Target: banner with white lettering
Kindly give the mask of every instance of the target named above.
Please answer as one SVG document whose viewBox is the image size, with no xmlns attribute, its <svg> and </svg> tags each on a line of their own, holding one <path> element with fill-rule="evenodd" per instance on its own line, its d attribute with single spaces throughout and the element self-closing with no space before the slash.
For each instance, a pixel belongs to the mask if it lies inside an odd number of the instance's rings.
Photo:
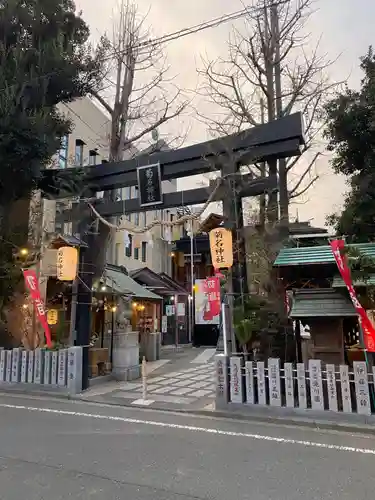
<svg viewBox="0 0 375 500">
<path fill-rule="evenodd" d="M 29 293 L 34 305 L 36 313 L 43 328 L 45 333 L 46 342 L 48 347 L 52 347 L 51 336 L 49 326 L 47 320 L 46 313 L 44 305 L 39 288 L 38 278 L 35 271 L 31 269 L 26 269 L 28 270 L 23 270 L 26 288 L 28 289 Z"/>
</svg>

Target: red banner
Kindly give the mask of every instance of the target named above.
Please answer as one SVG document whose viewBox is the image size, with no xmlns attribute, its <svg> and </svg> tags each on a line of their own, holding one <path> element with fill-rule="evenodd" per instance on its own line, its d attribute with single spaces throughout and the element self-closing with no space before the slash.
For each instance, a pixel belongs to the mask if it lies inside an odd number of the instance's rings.
<svg viewBox="0 0 375 500">
<path fill-rule="evenodd" d="M 46 341 L 48 347 L 52 347 L 51 336 L 43 301 L 40 293 L 38 279 L 35 271 L 29 269 L 23 271 L 25 282 L 26 287 L 34 304 L 35 310 L 38 316 L 40 323 L 44 329 Z"/>
<path fill-rule="evenodd" d="M 334 240 L 330 242 L 331 249 L 333 254 L 342 278 L 346 286 L 353 304 L 358 314 L 360 324 L 362 328 L 365 346 L 368 352 L 375 352 L 375 330 L 367 315 L 365 310 L 360 303 L 358 299 L 352 282 L 350 269 L 342 252 L 345 246 L 345 242 L 342 240 Z"/>
<path fill-rule="evenodd" d="M 208 309 L 204 313 L 204 320 L 212 320 L 214 317 L 219 315 L 221 310 L 220 285 L 220 278 L 216 276 L 212 277 L 206 279 L 205 284 L 205 292 L 208 298 Z"/>
</svg>

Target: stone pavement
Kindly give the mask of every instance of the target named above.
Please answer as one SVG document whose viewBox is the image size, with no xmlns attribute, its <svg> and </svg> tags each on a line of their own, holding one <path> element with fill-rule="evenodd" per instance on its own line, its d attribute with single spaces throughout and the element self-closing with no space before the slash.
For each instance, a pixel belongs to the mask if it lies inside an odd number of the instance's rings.
<svg viewBox="0 0 375 500">
<path fill-rule="evenodd" d="M 214 364 L 213 360 L 216 350 L 200 348 L 184 348 L 175 350 L 169 349 L 163 350 L 162 359 L 153 363 L 148 363 L 147 392 L 147 400 L 142 400 L 142 381 L 138 380 L 130 382 L 111 382 L 91 388 L 81 395 L 83 400 L 124 405 L 157 407 L 163 409 L 187 409 L 192 410 L 213 408 L 215 390 L 214 385 Z"/>
</svg>

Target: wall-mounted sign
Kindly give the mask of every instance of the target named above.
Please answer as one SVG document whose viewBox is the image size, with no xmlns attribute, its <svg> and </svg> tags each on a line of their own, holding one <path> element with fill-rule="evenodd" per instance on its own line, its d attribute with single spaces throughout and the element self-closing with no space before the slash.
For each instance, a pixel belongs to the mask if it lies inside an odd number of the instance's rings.
<svg viewBox="0 0 375 500">
<path fill-rule="evenodd" d="M 167 316 L 163 315 L 162 317 L 161 330 L 162 333 L 167 333 L 168 325 L 168 323 Z"/>
<path fill-rule="evenodd" d="M 210 248 L 211 252 L 212 264 L 215 269 L 226 268 L 232 267 L 233 263 L 233 251 L 232 232 L 225 228 L 217 228 L 209 232 Z"/>
<path fill-rule="evenodd" d="M 186 316 L 185 303 L 182 303 L 180 301 L 177 305 L 177 316 L 182 317 Z"/>
<path fill-rule="evenodd" d="M 166 309 L 166 316 L 173 316 L 175 313 L 175 306 L 173 305 L 167 305 L 165 311 Z"/>
<path fill-rule="evenodd" d="M 160 163 L 150 165 L 138 167 L 137 170 L 138 186 L 140 206 L 149 206 L 163 203 L 163 199 L 161 177 L 161 172 Z"/>
</svg>

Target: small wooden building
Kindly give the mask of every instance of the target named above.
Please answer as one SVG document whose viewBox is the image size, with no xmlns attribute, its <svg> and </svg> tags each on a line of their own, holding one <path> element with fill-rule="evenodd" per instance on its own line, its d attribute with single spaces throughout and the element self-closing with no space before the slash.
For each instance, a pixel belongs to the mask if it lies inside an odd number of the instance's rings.
<svg viewBox="0 0 375 500">
<path fill-rule="evenodd" d="M 289 309 L 289 316 L 294 320 L 310 327 L 310 352 L 312 358 L 319 359 L 327 363 L 341 364 L 345 362 L 349 363 L 354 359 L 359 359 L 364 356 L 361 346 L 361 340 L 359 326 L 356 312 L 349 297 L 346 287 L 339 274 L 339 272 L 329 244 L 309 247 L 285 248 L 281 250 L 273 265 L 278 269 L 278 276 L 288 297 Z M 375 258 L 375 243 L 351 245 L 367 257 Z M 362 304 L 366 309 L 366 286 L 360 286 L 358 292 Z"/>
</svg>

